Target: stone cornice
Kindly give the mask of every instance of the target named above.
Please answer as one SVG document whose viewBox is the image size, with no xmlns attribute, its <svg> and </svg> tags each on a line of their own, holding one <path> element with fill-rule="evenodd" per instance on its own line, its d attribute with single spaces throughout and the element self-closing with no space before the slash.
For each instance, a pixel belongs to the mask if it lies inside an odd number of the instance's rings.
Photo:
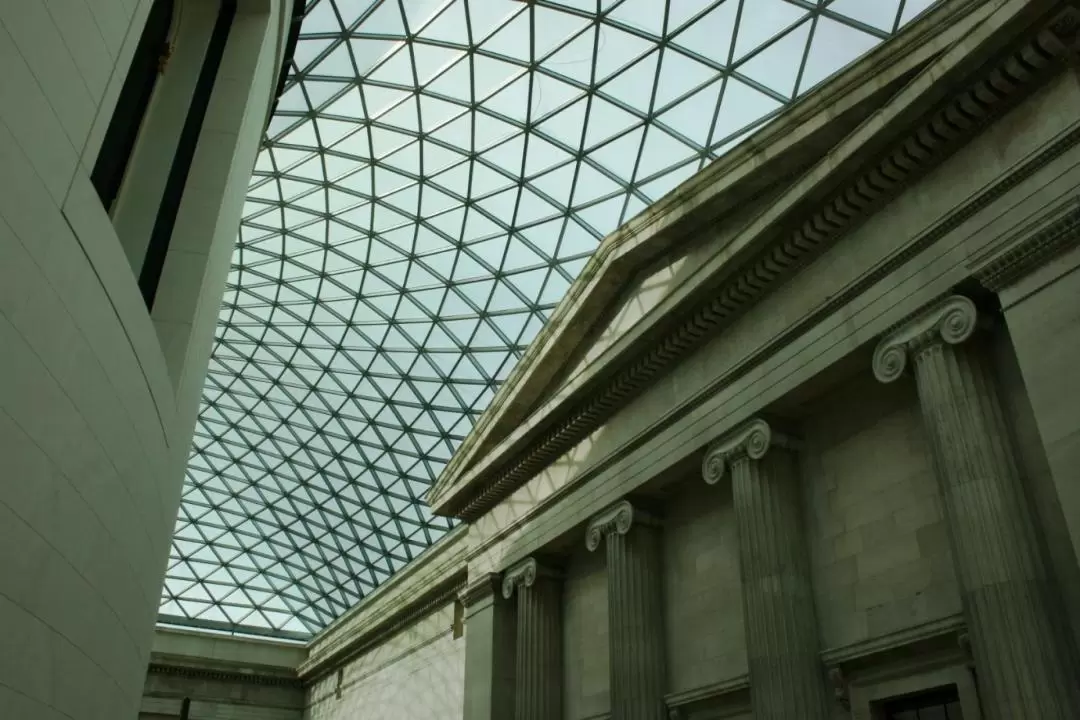
<svg viewBox="0 0 1080 720">
<path fill-rule="evenodd" d="M 757 418 L 744 424 L 713 443 L 707 450 L 702 462 L 702 475 L 707 484 L 713 485 L 721 481 L 732 463 L 737 460 L 744 457 L 754 460 L 762 459 L 773 445 L 789 448 L 795 448 L 795 440 L 787 435 L 774 432 L 773 428 L 763 419 Z"/>
<path fill-rule="evenodd" d="M 478 578 L 471 578 L 458 594 L 458 599 L 467 610 L 478 603 L 494 596 L 500 592 L 502 587 L 502 576 L 497 573 L 487 573 Z"/>
<path fill-rule="evenodd" d="M 683 247 L 696 236 L 715 234 L 718 227 L 730 227 L 733 214 L 780 181 L 786 182 L 821 157 L 821 147 L 831 147 L 846 136 L 876 108 L 898 92 L 913 75 L 992 12 L 981 0 L 952 0 L 939 4 L 931 13 L 787 109 L 785 113 L 605 239 L 491 403 L 427 497 L 437 514 L 476 517 L 472 511 L 462 512 L 486 483 L 473 472 L 520 450 L 540 431 L 523 422 L 528 414 L 548 416 L 537 407 L 541 398 L 550 397 L 556 375 L 571 368 L 564 368 L 582 335 L 580 328 L 593 326 L 618 296 L 628 279 L 670 247 Z M 607 373 L 607 359 L 593 363 Z M 524 429 L 530 438 L 519 437 Z"/>
<path fill-rule="evenodd" d="M 610 506 L 593 517 L 588 524 L 586 530 L 586 546 L 589 551 L 595 551 L 605 536 L 614 533 L 625 535 L 629 532 L 635 523 L 639 525 L 654 526 L 658 524 L 658 519 L 636 507 L 629 500 L 622 500 Z"/>
<path fill-rule="evenodd" d="M 969 298 L 959 295 L 953 295 L 921 311 L 888 333 L 879 343 L 874 352 L 872 364 L 874 374 L 878 381 L 885 383 L 893 382 L 902 375 L 907 366 L 909 356 L 929 346 L 939 343 L 954 345 L 960 344 L 972 336 L 978 324 L 979 315 L 975 305 Z"/>
<path fill-rule="evenodd" d="M 589 394 L 555 426 L 509 462 L 476 477 L 478 491 L 463 500 L 464 505 L 442 505 L 441 511 L 451 510 L 464 519 L 477 518 L 593 431 L 663 373 L 714 335 L 720 329 L 886 201 L 965 142 L 975 132 L 1027 94 L 1061 66 L 1063 45 L 1045 30 L 1004 56 L 997 50 L 998 63 L 987 67 L 960 92 L 950 92 L 945 103 L 879 159 L 867 167 L 790 234 L 761 238 L 762 248 L 699 304 L 667 318 L 674 330 L 634 356 L 606 383 Z M 904 91 L 892 101 L 894 117 L 905 117 Z M 950 61 L 971 71 L 971 58 L 961 52 Z M 935 82 L 955 82 L 944 69 L 927 75 Z M 858 158 L 855 149 L 868 138 L 860 137 L 845 151 Z M 926 86 L 912 93 L 930 93 Z M 1000 40 L 1000 33 L 987 33 Z"/>
<path fill-rule="evenodd" d="M 556 578 L 560 575 L 552 569 L 540 564 L 535 558 L 529 557 L 516 564 L 504 572 L 502 581 L 501 590 L 504 599 L 510 599 L 513 595 L 516 588 L 528 588 L 534 585 L 538 577 L 545 577 Z"/>
<path fill-rule="evenodd" d="M 151 661 L 147 670 L 148 674 L 184 677 L 203 680 L 213 680 L 237 684 L 302 688 L 303 683 L 299 676 L 253 670 L 235 670 L 223 668 L 193 666 L 181 662 Z"/>
<path fill-rule="evenodd" d="M 906 628 L 884 635 L 851 644 L 823 650 L 820 654 L 821 660 L 826 667 L 833 668 L 856 662 L 864 662 L 869 659 L 920 643 L 954 637 L 959 640 L 965 632 L 966 625 L 962 615 L 951 615 L 942 618 Z"/>
<path fill-rule="evenodd" d="M 670 720 L 686 720 L 692 715 L 687 707 L 704 703 L 712 704 L 732 699 L 736 696 L 746 693 L 750 687 L 750 677 L 746 673 L 729 679 L 677 693 L 672 693 L 665 696 L 665 702 Z"/>
<path fill-rule="evenodd" d="M 1029 229 L 1025 236 L 987 262 L 974 273 L 976 277 L 984 287 L 997 292 L 1001 291 L 1069 249 L 1080 244 L 1080 197 L 1071 197 L 1066 201 L 1057 206 L 1040 219 L 1035 229 Z"/>
</svg>

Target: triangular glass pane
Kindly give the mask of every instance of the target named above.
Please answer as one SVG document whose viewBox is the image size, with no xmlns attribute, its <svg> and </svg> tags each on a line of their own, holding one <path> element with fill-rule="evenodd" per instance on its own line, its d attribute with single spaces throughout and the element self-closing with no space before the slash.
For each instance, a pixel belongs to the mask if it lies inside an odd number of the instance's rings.
<svg viewBox="0 0 1080 720">
<path fill-rule="evenodd" d="M 804 92 L 820 83 L 878 44 L 878 39 L 870 35 L 823 16 L 819 18 L 814 31 L 803 75 L 800 83 L 799 92 Z"/>
<path fill-rule="evenodd" d="M 864 2 L 860 0 L 833 0 L 828 7 L 829 13 L 835 13 L 876 28 L 885 32 L 891 32 L 896 22 L 902 0 L 878 0 L 874 2 Z"/>
<path fill-rule="evenodd" d="M 785 0 L 754 0 L 750 2 L 743 1 L 743 10 L 740 16 L 734 44 L 734 60 L 737 61 L 796 23 L 806 15 L 807 11 Z"/>
</svg>

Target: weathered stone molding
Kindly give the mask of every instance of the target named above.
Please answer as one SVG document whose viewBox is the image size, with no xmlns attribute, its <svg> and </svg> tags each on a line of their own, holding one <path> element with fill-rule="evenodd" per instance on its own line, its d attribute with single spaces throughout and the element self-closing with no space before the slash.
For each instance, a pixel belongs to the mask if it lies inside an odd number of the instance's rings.
<svg viewBox="0 0 1080 720">
<path fill-rule="evenodd" d="M 682 720 L 690 715 L 689 706 L 704 704 L 711 704 L 724 703 L 735 700 L 738 696 L 743 695 L 749 690 L 750 684 L 749 674 L 744 674 L 715 683 L 676 693 L 671 693 L 665 696 L 665 703 L 669 711 L 669 719 L 674 720 Z M 744 702 L 748 710 L 748 702 Z"/>
<path fill-rule="evenodd" d="M 474 520 L 542 470 L 602 424 L 661 374 L 676 364 L 812 258 L 916 179 L 1030 92 L 1062 64 L 1067 47 L 1048 26 L 954 95 L 952 100 L 822 206 L 793 233 L 776 238 L 712 294 L 711 298 L 673 324 L 677 328 L 645 351 L 568 413 L 562 420 L 501 468 L 493 468 L 490 479 L 464 504 L 450 508 L 459 518 Z"/>
<path fill-rule="evenodd" d="M 514 595 L 515 589 L 519 587 L 528 588 L 534 585 L 538 577 L 546 577 L 555 578 L 559 577 L 559 573 L 553 569 L 541 564 L 533 557 L 529 557 L 516 564 L 504 572 L 502 582 L 501 591 L 504 598 L 508 600 Z"/>
<path fill-rule="evenodd" d="M 458 593 L 457 598 L 463 605 L 467 609 L 482 601 L 491 597 L 500 591 L 502 579 L 498 573 L 486 573 L 479 577 L 471 579 L 461 589 Z"/>
<path fill-rule="evenodd" d="M 1059 255 L 1080 244 L 1080 197 L 1073 197 L 1049 212 L 1049 223 L 1039 223 L 1043 226 L 1000 254 L 975 272 L 976 277 L 985 288 L 998 292 L 1013 284 Z"/>
<path fill-rule="evenodd" d="M 913 626 L 887 634 L 845 645 L 827 649 L 820 653 L 822 661 L 827 667 L 836 668 L 855 661 L 864 662 L 876 656 L 881 656 L 899 649 L 926 642 L 957 636 L 964 631 L 965 623 L 962 615 L 957 614 Z"/>
<path fill-rule="evenodd" d="M 236 684 L 242 684 L 266 686 L 278 686 L 296 688 L 303 687 L 303 682 L 299 677 L 282 674 L 264 673 L 256 671 L 245 671 L 198 667 L 186 665 L 157 662 L 151 662 L 148 666 L 148 674 L 184 677 L 205 680 L 216 680 Z"/>
<path fill-rule="evenodd" d="M 902 375 L 907 366 L 909 356 L 931 345 L 941 342 L 956 346 L 971 337 L 977 327 L 978 312 L 973 302 L 967 297 L 955 295 L 947 298 L 903 322 L 880 342 L 875 350 L 872 363 L 873 371 L 877 380 L 883 383 L 893 382 Z"/>
<path fill-rule="evenodd" d="M 633 505 L 628 500 L 622 500 L 602 511 L 591 519 L 586 530 L 586 546 L 589 551 L 595 551 L 600 545 L 603 538 L 612 533 L 627 535 L 634 523 L 652 526 L 658 524 L 656 519 Z"/>
<path fill-rule="evenodd" d="M 759 418 L 751 420 L 725 436 L 709 447 L 702 462 L 702 473 L 706 484 L 715 485 L 722 480 L 733 461 L 746 456 L 752 460 L 761 460 L 773 445 L 788 448 L 795 448 L 794 438 L 775 432 L 765 420 Z"/>
</svg>

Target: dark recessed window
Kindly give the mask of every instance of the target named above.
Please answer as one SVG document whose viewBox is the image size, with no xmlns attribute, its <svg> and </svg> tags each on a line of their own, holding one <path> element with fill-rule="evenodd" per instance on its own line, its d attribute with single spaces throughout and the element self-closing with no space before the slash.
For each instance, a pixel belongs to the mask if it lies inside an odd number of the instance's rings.
<svg viewBox="0 0 1080 720">
<path fill-rule="evenodd" d="M 960 702 L 955 685 L 887 701 L 882 706 L 882 717 L 886 720 L 963 720 Z"/>
<path fill-rule="evenodd" d="M 163 63 L 167 57 L 167 46 L 174 13 L 175 0 L 155 0 L 150 9 L 142 35 L 134 53 L 130 67 L 91 175 L 91 180 L 106 210 L 111 211 L 119 190 Z"/>
</svg>

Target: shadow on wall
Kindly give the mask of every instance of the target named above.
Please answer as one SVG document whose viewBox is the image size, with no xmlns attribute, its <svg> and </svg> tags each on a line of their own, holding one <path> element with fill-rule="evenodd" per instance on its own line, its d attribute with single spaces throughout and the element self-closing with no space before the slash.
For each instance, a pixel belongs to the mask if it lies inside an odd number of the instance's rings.
<svg viewBox="0 0 1080 720">
<path fill-rule="evenodd" d="M 306 720 L 460 720 L 463 714 L 465 637 L 454 639 L 452 631 L 453 606 L 449 605 L 434 613 L 426 620 L 405 630 L 386 643 L 351 662 L 340 674 L 331 674 L 312 689 Z"/>
</svg>

